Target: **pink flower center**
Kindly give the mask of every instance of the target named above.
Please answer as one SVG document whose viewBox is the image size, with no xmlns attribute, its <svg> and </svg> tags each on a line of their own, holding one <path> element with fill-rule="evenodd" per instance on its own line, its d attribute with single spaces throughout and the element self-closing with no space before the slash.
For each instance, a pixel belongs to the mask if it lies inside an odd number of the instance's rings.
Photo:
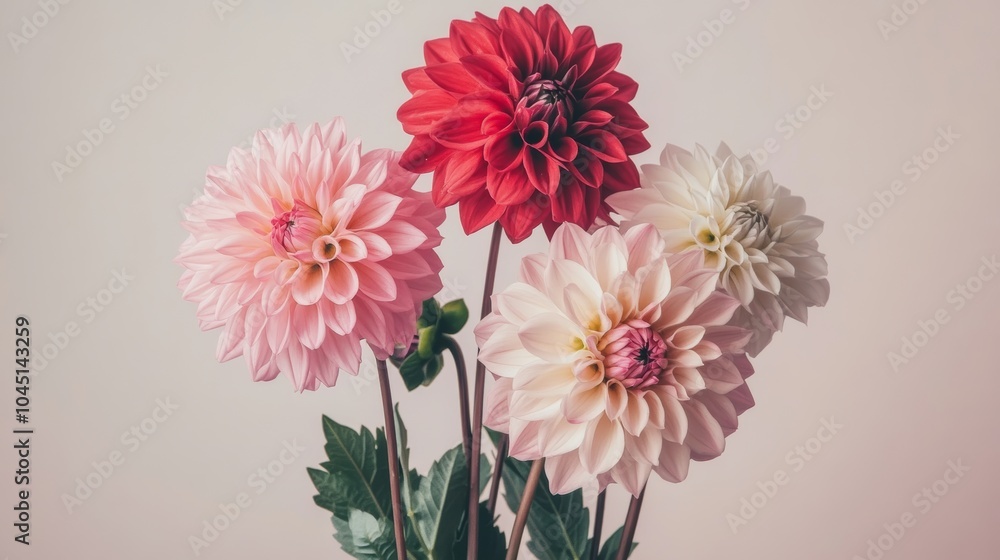
<svg viewBox="0 0 1000 560">
<path fill-rule="evenodd" d="M 644 388 L 657 384 L 667 362 L 666 354 L 667 346 L 662 337 L 645 323 L 640 321 L 633 321 L 618 326 L 606 333 L 602 340 L 606 378 L 619 380 L 626 388 Z"/>
<path fill-rule="evenodd" d="M 311 251 L 314 240 L 323 235 L 322 217 L 316 210 L 301 202 L 297 201 L 291 210 L 282 213 L 271 220 L 272 230 L 271 234 L 272 244 L 276 246 L 280 245 L 290 254 L 302 253 L 304 251 Z"/>
</svg>

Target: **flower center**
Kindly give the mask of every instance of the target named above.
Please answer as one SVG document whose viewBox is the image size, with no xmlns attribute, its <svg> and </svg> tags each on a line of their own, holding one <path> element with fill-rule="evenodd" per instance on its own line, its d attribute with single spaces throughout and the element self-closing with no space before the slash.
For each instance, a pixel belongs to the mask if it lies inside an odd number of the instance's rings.
<svg viewBox="0 0 1000 560">
<path fill-rule="evenodd" d="M 271 234 L 272 245 L 282 247 L 290 254 L 300 253 L 304 251 L 311 251 L 314 240 L 323 235 L 322 226 L 322 218 L 316 210 L 300 202 L 296 202 L 292 209 L 281 213 L 271 220 L 272 229 Z"/>
<path fill-rule="evenodd" d="M 527 107 L 540 114 L 543 120 L 551 122 L 557 115 L 568 119 L 572 118 L 573 109 L 576 100 L 571 91 L 559 81 L 550 79 L 543 79 L 536 74 L 530 79 L 523 96 L 527 102 Z"/>
<path fill-rule="evenodd" d="M 768 215 L 761 211 L 756 201 L 749 202 L 741 203 L 734 208 L 734 220 L 733 225 L 734 231 L 738 232 L 741 238 L 767 236 L 769 235 L 769 220 Z"/>
<path fill-rule="evenodd" d="M 647 324 L 641 321 L 632 321 L 614 328 L 606 333 L 601 342 L 606 378 L 619 380 L 626 388 L 644 388 L 657 384 L 667 361 L 666 355 L 667 347 L 661 336 Z"/>
</svg>

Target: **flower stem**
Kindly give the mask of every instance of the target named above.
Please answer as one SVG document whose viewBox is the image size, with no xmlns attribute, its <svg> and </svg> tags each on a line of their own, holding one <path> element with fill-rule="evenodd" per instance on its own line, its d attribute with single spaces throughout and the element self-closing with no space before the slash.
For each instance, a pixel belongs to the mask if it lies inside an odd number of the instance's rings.
<svg viewBox="0 0 1000 560">
<path fill-rule="evenodd" d="M 471 419 L 469 407 L 469 395 L 468 378 L 465 360 L 460 346 L 454 338 L 448 337 L 444 337 L 445 343 L 455 362 L 457 372 L 461 427 L 462 442 L 467 464 L 472 462 L 471 447 Z"/>
<path fill-rule="evenodd" d="M 543 470 L 545 459 L 541 458 L 534 461 L 528 476 L 519 507 L 516 516 L 512 532 L 506 557 L 506 560 L 516 560 L 518 555 L 523 534 L 535 493 L 539 483 Z"/>
<path fill-rule="evenodd" d="M 495 461 L 494 470 L 492 474 L 491 483 L 487 507 L 490 514 L 494 512 L 497 505 L 499 489 L 509 445 L 509 439 L 507 434 L 502 434 L 497 446 L 497 455 Z"/>
<path fill-rule="evenodd" d="M 640 512 L 646 489 L 645 485 L 637 498 L 633 497 L 630 503 L 626 518 L 621 541 L 616 558 L 618 560 L 626 560 L 631 552 L 634 537 Z"/>
<path fill-rule="evenodd" d="M 407 558 L 407 554 L 402 513 L 399 465 L 395 420 L 387 368 L 385 360 L 377 360 L 377 365 L 385 423 L 386 439 L 388 450 L 388 460 L 395 542 L 398 559 L 403 560 Z"/>
<path fill-rule="evenodd" d="M 595 511 L 595 517 L 593 535 L 590 556 L 591 560 L 598 560 L 601 545 L 602 529 L 605 509 L 606 491 L 602 490 L 598 495 Z"/>
<path fill-rule="evenodd" d="M 477 558 L 478 553 L 479 505 L 479 495 L 477 491 L 479 487 L 480 465 L 479 457 L 482 444 L 482 429 L 485 383 L 485 366 L 477 359 L 473 404 L 473 417 L 472 436 L 470 457 L 477 459 L 469 462 L 470 484 L 470 491 L 468 515 L 468 558 Z M 494 288 L 502 229 L 498 221 L 494 224 L 488 258 L 482 306 L 481 318 L 486 316 L 491 310 L 491 298 Z"/>
</svg>

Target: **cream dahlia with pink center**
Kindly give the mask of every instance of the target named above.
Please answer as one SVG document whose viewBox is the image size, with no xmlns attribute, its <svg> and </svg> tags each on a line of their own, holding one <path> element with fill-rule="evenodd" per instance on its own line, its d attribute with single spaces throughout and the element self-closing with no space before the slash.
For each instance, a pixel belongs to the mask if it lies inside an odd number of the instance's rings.
<svg viewBox="0 0 1000 560">
<path fill-rule="evenodd" d="M 198 319 L 203 329 L 223 328 L 216 355 L 221 362 L 244 355 L 256 381 L 267 381 L 284 372 L 299 391 L 334 385 L 341 369 L 357 374 L 364 339 L 381 359 L 392 353 L 396 344 L 408 344 L 415 331 L 416 319 L 423 300 L 441 290 L 441 262 L 433 250 L 442 241 L 438 229 L 445 215 L 432 204 L 429 194 L 415 192 L 411 188 L 417 176 L 398 166 L 399 154 L 388 149 L 362 153 L 360 141 L 347 141 L 342 120 L 337 119 L 324 126 L 314 125 L 302 133 L 293 125 L 258 133 L 251 150 L 232 149 L 226 168 L 210 168 L 204 194 L 187 209 L 186 229 L 191 233 L 176 259 L 185 269 L 179 284 L 185 298 L 198 304 Z"/>
<path fill-rule="evenodd" d="M 519 281 L 494 296 L 494 311 L 476 327 L 481 360 L 497 378 L 487 401 L 487 426 L 510 434 L 510 455 L 523 461 L 544 458 L 552 492 L 567 493 L 596 478 L 603 486 L 614 480 L 638 496 L 652 470 L 674 483 L 686 478 L 690 459 L 705 460 L 722 454 L 726 436 L 736 428 L 737 416 L 754 404 L 743 380 L 753 371 L 743 351 L 750 332 L 728 324 L 740 301 L 716 289 L 718 271 L 705 267 L 702 253 L 666 254 L 661 236 L 653 226 L 637 226 L 624 234 L 609 226 L 590 234 L 572 224 L 564 224 L 554 234 L 549 255 L 533 255 L 523 259 Z"/>
</svg>

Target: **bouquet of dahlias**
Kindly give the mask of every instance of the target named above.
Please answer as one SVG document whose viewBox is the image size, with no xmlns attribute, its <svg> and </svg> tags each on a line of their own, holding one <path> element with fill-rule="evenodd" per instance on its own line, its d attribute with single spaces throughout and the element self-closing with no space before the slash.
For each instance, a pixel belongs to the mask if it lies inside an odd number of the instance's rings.
<svg viewBox="0 0 1000 560">
<path fill-rule="evenodd" d="M 598 44 L 590 27 L 569 28 L 552 6 L 452 22 L 449 35 L 424 44 L 425 66 L 405 71 L 402 78 L 412 95 L 396 112 L 412 141 L 405 151 L 366 150 L 348 137 L 342 118 L 300 129 L 294 125 L 258 132 L 250 150 L 232 149 L 226 166 L 209 169 L 205 193 L 188 208 L 184 226 L 190 233 L 176 260 L 184 269 L 179 285 L 205 330 L 222 328 L 217 355 L 221 362 L 243 355 L 256 382 L 286 375 L 299 391 L 335 386 L 342 371 L 357 376 L 365 343 L 376 356 L 385 427 L 359 432 L 323 417 L 329 461 L 310 471 L 317 505 L 331 512 L 339 546 L 351 557 L 369 559 L 517 558 L 526 527 L 528 548 L 540 559 L 627 558 L 632 552 L 643 496 L 652 473 L 674 484 L 686 479 L 690 463 L 719 457 L 741 414 L 754 404 L 746 382 L 753 358 L 769 344 L 787 316 L 805 323 L 809 307 L 825 305 L 829 294 L 826 263 L 816 244 L 823 222 L 805 214 L 805 202 L 724 145 L 715 152 L 666 146 L 658 163 L 638 167 L 631 158 L 649 149 L 643 121 L 631 105 L 638 83 L 616 70 L 623 48 Z M 409 464 L 406 429 L 390 394 L 389 363 L 397 368 L 410 392 L 432 383 L 450 359 L 458 373 L 458 415 L 463 440 L 422 473 Z M 467 324 L 469 312 L 462 300 L 441 304 L 433 298 L 442 289 L 439 226 L 454 203 L 466 234 L 492 226 L 481 318 L 475 328 L 478 351 L 471 398 L 464 354 L 453 336 Z M 514 248 L 541 225 L 551 242 L 547 253 L 520 256 L 519 281 L 494 291 L 494 279 L 504 233 Z M 605 491 L 615 483 L 633 497 L 624 525 L 607 535 L 603 521 Z M 498 527 L 496 511 L 501 484 L 506 503 L 516 515 L 512 527 Z M 593 484 L 600 489 L 593 516 L 583 504 L 582 487 Z M 412 188 L 421 173 L 433 175 L 429 194 Z M 483 451 L 484 435 L 493 441 L 492 461 Z"/>
</svg>

